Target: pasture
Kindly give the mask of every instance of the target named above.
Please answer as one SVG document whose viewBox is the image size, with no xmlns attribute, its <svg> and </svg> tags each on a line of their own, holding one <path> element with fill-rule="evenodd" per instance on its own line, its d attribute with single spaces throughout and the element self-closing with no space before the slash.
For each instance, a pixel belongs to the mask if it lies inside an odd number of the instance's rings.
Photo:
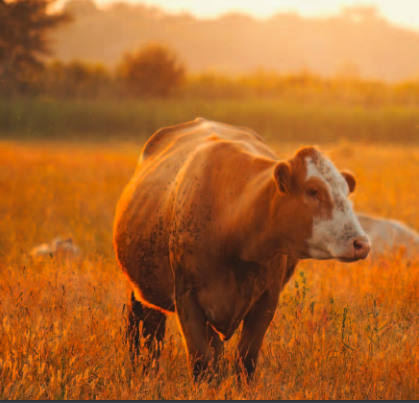
<svg viewBox="0 0 419 403">
<path fill-rule="evenodd" d="M 0 147 L 0 399 L 379 399 L 419 399 L 419 259 L 407 259 L 401 250 L 353 264 L 307 261 L 301 262 L 281 297 L 276 315 L 265 338 L 254 380 L 249 387 L 239 387 L 234 371 L 235 335 L 225 346 L 221 369 L 223 382 L 193 384 L 188 373 L 185 353 L 175 317 L 170 317 L 160 367 L 147 374 L 131 366 L 123 337 L 128 291 L 126 281 L 116 263 L 112 246 L 112 227 L 116 202 L 134 170 L 143 141 L 24 141 L 1 141 Z M 320 144 L 338 167 L 351 169 L 357 177 L 358 187 L 352 199 L 356 210 L 401 220 L 419 230 L 418 190 L 419 164 L 419 146 L 385 145 L 375 142 L 369 144 L 346 141 Z M 58 236 L 72 236 L 83 252 L 82 259 L 73 261 L 52 258 L 31 262 L 27 253 L 34 246 Z M 290 157 L 301 144 L 294 142 L 280 143 L 269 140 L 280 158 Z"/>
</svg>

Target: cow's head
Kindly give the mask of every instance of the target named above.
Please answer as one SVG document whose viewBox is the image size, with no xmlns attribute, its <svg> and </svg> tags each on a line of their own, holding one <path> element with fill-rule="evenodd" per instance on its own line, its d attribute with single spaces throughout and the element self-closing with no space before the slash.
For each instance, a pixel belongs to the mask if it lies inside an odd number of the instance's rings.
<svg viewBox="0 0 419 403">
<path fill-rule="evenodd" d="M 278 162 L 274 170 L 274 178 L 278 192 L 284 195 L 281 216 L 286 219 L 288 232 L 287 236 L 289 247 L 297 258 L 312 258 L 320 260 L 331 259 L 347 262 L 356 261 L 367 257 L 371 248 L 369 239 L 361 227 L 353 211 L 351 203 L 348 199 L 349 194 L 354 191 L 356 184 L 354 176 L 348 172 L 338 172 L 333 163 L 313 147 L 307 147 L 299 150 L 293 158 L 286 162 Z"/>
</svg>

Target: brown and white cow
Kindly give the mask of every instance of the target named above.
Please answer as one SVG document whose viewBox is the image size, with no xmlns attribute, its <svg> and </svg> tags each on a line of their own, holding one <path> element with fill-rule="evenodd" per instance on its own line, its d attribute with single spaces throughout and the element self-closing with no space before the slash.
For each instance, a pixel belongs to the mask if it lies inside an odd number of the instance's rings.
<svg viewBox="0 0 419 403">
<path fill-rule="evenodd" d="M 276 309 L 280 292 L 293 273 L 299 259 L 337 259 L 346 263 L 366 258 L 370 250 L 370 243 L 354 214 L 348 196 L 355 188 L 355 179 L 350 173 L 337 171 L 333 164 L 313 147 L 302 148 L 289 161 L 279 161 L 261 137 L 250 129 L 213 122 L 199 118 L 194 121 L 160 130 L 151 137 L 144 147 L 135 174 L 125 189 L 117 206 L 114 228 L 114 246 L 118 262 L 131 283 L 133 290 L 127 330 L 132 354 L 138 349 L 139 323 L 143 321 L 143 334 L 154 354 L 158 356 L 164 335 L 166 313 L 176 312 L 187 350 L 191 369 L 195 378 L 199 378 L 210 362 L 216 363 L 222 350 L 222 341 L 230 338 L 241 323 L 243 324 L 238 349 L 238 362 L 250 379 L 253 375 L 262 341 Z"/>
</svg>

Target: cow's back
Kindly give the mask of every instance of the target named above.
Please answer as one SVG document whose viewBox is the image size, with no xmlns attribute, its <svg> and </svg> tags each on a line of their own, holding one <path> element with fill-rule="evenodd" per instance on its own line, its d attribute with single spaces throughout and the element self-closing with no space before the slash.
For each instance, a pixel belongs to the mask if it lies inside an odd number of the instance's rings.
<svg viewBox="0 0 419 403">
<path fill-rule="evenodd" d="M 114 228 L 114 245 L 118 261 L 134 287 L 137 297 L 149 304 L 167 310 L 173 310 L 173 276 L 170 265 L 169 252 L 169 242 L 173 213 L 174 201 L 178 185 L 179 171 L 187 165 L 187 160 L 205 158 L 205 149 L 212 147 L 214 140 L 221 141 L 227 145 L 231 144 L 246 153 L 275 159 L 274 153 L 257 134 L 249 129 L 213 122 L 199 118 L 194 121 L 160 130 L 153 135 L 144 146 L 134 175 L 126 187 L 117 206 Z M 203 161 L 208 165 L 212 161 Z"/>
<path fill-rule="evenodd" d="M 198 145 L 210 140 L 212 135 L 216 136 L 220 139 L 233 142 L 245 142 L 247 146 L 253 147 L 254 152 L 270 157 L 275 158 L 275 155 L 262 138 L 257 133 L 250 129 L 207 120 L 202 118 L 198 118 L 193 121 L 173 126 L 160 129 L 147 141 L 143 149 L 140 157 L 139 164 L 153 158 L 159 157 L 181 150 L 190 150 Z"/>
</svg>

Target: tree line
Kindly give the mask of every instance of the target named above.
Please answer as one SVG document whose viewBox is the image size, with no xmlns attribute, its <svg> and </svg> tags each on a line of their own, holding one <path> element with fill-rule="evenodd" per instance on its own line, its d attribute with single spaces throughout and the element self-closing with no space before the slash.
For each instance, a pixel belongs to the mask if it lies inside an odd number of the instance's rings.
<svg viewBox="0 0 419 403">
<path fill-rule="evenodd" d="M 163 46 L 156 44 L 151 44 L 137 52 L 127 53 L 122 59 L 117 68 L 113 71 L 100 64 L 87 63 L 82 61 L 76 61 L 65 63 L 58 60 L 43 64 L 36 72 L 28 70 L 26 75 L 21 75 L 8 82 L 3 80 L 3 95 L 30 96 L 48 95 L 54 98 L 97 98 L 102 97 L 106 98 L 113 97 L 163 97 L 174 96 L 180 90 L 185 79 L 185 68 L 177 62 L 175 55 Z"/>
<path fill-rule="evenodd" d="M 176 55 L 162 45 L 152 44 L 137 52 L 127 53 L 123 56 L 115 72 L 111 72 L 100 65 L 91 65 L 78 61 L 67 63 L 57 62 L 45 63 L 43 57 L 52 54 L 50 32 L 72 21 L 73 17 L 68 11 L 50 12 L 50 7 L 54 0 L 14 0 L 10 1 L 0 0 L 0 96 L 45 94 L 61 97 L 96 97 L 107 93 L 115 95 L 125 93 L 136 96 L 168 96 L 179 88 L 185 77 L 185 69 L 178 61 Z"/>
<path fill-rule="evenodd" d="M 306 71 L 280 75 L 274 72 L 259 71 L 242 76 L 222 76 L 213 72 L 192 75 L 187 73 L 186 67 L 173 50 L 161 44 L 153 43 L 140 47 L 134 51 L 125 53 L 113 70 L 102 65 L 80 61 L 64 62 L 57 60 L 45 63 L 45 56 L 51 56 L 51 33 L 60 27 L 72 22 L 72 15 L 67 11 L 50 12 L 50 7 L 54 0 L 0 0 L 0 98 L 45 96 L 60 99 L 80 98 L 84 99 L 107 98 L 156 98 L 178 97 L 213 99 L 228 98 L 228 99 L 277 97 L 298 102 L 335 102 L 359 104 L 370 106 L 395 103 L 400 104 L 419 104 L 419 80 L 412 80 L 395 84 L 388 84 L 377 81 L 360 79 L 355 65 L 348 63 L 333 77 L 326 78 Z"/>
</svg>

